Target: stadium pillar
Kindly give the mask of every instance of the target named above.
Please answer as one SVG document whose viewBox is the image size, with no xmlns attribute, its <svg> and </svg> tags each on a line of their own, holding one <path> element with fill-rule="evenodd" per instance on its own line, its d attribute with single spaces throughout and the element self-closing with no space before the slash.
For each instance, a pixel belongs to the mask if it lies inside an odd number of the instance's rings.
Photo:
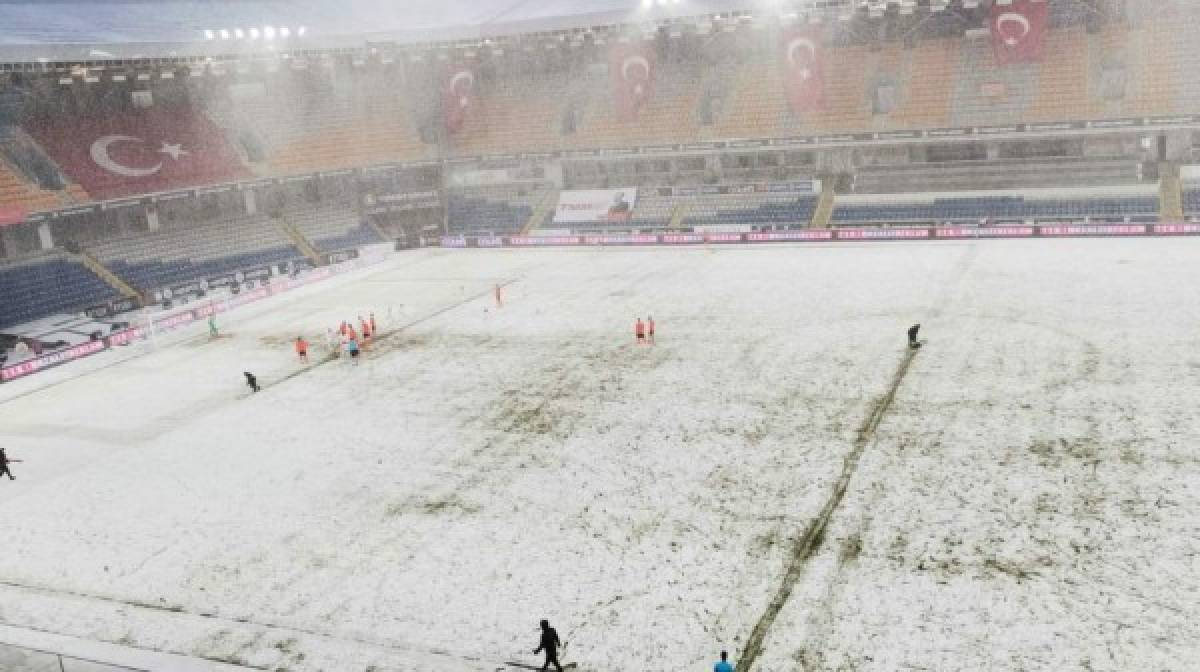
<svg viewBox="0 0 1200 672">
<path fill-rule="evenodd" d="M 54 248 L 54 240 L 48 223 L 42 223 L 37 226 L 37 231 L 42 251 L 43 250 L 50 250 Z"/>
<path fill-rule="evenodd" d="M 256 194 L 252 189 L 247 189 L 242 192 L 243 194 L 244 203 L 246 214 L 251 215 L 257 214 L 258 210 L 257 211 Z"/>
<path fill-rule="evenodd" d="M 156 206 L 151 205 L 145 208 L 145 215 L 148 231 L 158 231 L 160 228 L 160 223 Z"/>
</svg>

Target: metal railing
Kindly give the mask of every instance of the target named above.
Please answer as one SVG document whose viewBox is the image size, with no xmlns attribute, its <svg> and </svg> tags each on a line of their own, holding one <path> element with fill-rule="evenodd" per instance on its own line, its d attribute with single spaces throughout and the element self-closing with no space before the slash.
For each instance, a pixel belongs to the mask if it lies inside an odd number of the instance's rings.
<svg viewBox="0 0 1200 672">
<path fill-rule="evenodd" d="M 41 650 L 0 643 L 0 671 L 7 672 L 152 672 L 151 670 L 115 665 L 89 659 L 69 656 Z"/>
</svg>

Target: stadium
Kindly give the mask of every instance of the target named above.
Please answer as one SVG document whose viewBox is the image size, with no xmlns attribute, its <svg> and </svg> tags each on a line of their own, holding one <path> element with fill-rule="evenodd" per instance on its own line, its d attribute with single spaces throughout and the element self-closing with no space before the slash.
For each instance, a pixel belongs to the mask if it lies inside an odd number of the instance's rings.
<svg viewBox="0 0 1200 672">
<path fill-rule="evenodd" d="M 0 0 L 0 672 L 328 672 L 687 671 L 1184 671 L 1200 669 L 1200 420 L 1200 303 L 1200 4 L 1186 0 L 545 0 Z"/>
</svg>

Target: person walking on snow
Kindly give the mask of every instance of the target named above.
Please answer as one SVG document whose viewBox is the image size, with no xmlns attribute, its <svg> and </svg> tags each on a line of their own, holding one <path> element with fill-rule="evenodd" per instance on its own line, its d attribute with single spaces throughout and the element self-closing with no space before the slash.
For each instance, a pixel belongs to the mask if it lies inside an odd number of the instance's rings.
<svg viewBox="0 0 1200 672">
<path fill-rule="evenodd" d="M 364 342 L 365 341 L 370 339 L 372 334 L 373 334 L 373 330 L 368 322 L 360 316 L 359 317 L 360 328 Z"/>
<path fill-rule="evenodd" d="M 219 337 L 219 333 L 216 324 L 215 314 L 209 316 L 207 323 L 208 325 L 210 339 L 214 339 Z"/>
<path fill-rule="evenodd" d="M 11 481 L 16 479 L 11 472 L 9 465 L 12 462 L 18 462 L 21 460 L 10 460 L 7 456 L 4 448 L 0 448 L 0 476 L 7 475 Z"/>
<path fill-rule="evenodd" d="M 734 666 L 727 661 L 728 655 L 726 651 L 720 651 L 720 661 L 714 665 L 714 672 L 734 672 Z"/>
<path fill-rule="evenodd" d="M 502 289 L 500 283 L 495 285 L 494 293 L 496 305 L 497 308 L 503 308 L 502 293 Z"/>
<path fill-rule="evenodd" d="M 639 316 L 635 323 L 635 342 L 640 345 L 644 343 L 645 337 L 645 324 Z"/>
<path fill-rule="evenodd" d="M 655 322 L 652 316 L 647 316 L 647 342 L 651 345 L 655 344 Z"/>
<path fill-rule="evenodd" d="M 258 385 L 256 377 L 252 373 L 248 372 L 243 372 L 248 386 L 249 386 L 253 393 L 257 393 L 261 389 Z"/>
<path fill-rule="evenodd" d="M 295 349 L 299 358 L 302 363 L 307 363 L 308 359 L 307 352 L 309 344 L 302 336 L 298 336 L 295 342 Z"/>
<path fill-rule="evenodd" d="M 910 348 L 916 348 L 920 345 L 917 339 L 917 336 L 921 326 L 919 323 L 909 328 L 907 333 Z"/>
<path fill-rule="evenodd" d="M 356 338 L 352 337 L 346 341 L 346 349 L 353 363 L 357 365 L 358 361 L 357 359 L 359 355 L 359 345 Z"/>
<path fill-rule="evenodd" d="M 563 669 L 558 660 L 557 652 L 561 644 L 558 636 L 556 630 L 549 625 L 548 620 L 544 619 L 540 621 L 541 635 L 538 648 L 533 651 L 535 655 L 544 650 L 546 659 L 541 670 L 548 670 L 552 663 L 558 672 L 562 672 Z"/>
<path fill-rule="evenodd" d="M 371 333 L 378 337 L 378 332 L 376 320 L 373 311 L 369 315 L 369 324 Z"/>
</svg>

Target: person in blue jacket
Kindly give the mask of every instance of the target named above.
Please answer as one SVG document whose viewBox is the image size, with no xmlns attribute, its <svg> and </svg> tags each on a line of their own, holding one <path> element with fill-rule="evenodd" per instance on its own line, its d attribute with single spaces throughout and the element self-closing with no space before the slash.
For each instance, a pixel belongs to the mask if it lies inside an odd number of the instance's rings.
<svg viewBox="0 0 1200 672">
<path fill-rule="evenodd" d="M 727 661 L 728 655 L 726 651 L 720 651 L 720 661 L 714 665 L 714 672 L 734 672 L 734 665 Z"/>
</svg>

